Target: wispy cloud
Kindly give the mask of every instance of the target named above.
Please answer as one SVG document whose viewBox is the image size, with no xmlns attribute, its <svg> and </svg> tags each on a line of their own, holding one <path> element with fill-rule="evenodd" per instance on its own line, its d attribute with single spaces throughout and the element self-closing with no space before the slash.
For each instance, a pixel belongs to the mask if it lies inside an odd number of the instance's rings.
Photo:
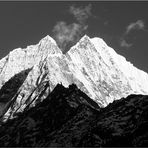
<svg viewBox="0 0 148 148">
<path fill-rule="evenodd" d="M 69 13 L 70 11 L 70 15 L 71 13 L 80 24 L 85 24 L 88 18 L 92 15 L 91 11 L 92 7 L 90 3 L 89 5 L 88 5 L 84 7 L 80 7 L 70 6 Z"/>
<path fill-rule="evenodd" d="M 127 26 L 125 31 L 121 37 L 119 42 L 121 47 L 123 47 L 127 49 L 129 49 L 132 45 L 133 47 L 133 43 L 128 43 L 130 42 L 126 39 L 128 38 L 132 35 L 133 31 L 147 31 L 145 23 L 143 20 L 138 20 L 136 21 L 131 23 Z"/>
<path fill-rule="evenodd" d="M 67 24 L 67 22 L 61 21 L 57 22 L 55 26 L 53 28 L 54 39 L 55 39 L 58 45 L 62 50 L 63 53 L 66 53 L 72 45 L 76 43 L 85 33 L 85 32 L 87 29 L 88 28 L 87 21 L 92 15 L 91 11 L 92 7 L 90 4 L 89 5 L 82 7 L 70 6 L 69 9 L 69 14 L 73 16 L 75 20 L 76 21 L 70 24 Z"/>
<path fill-rule="evenodd" d="M 126 29 L 126 34 L 127 34 L 134 30 L 145 30 L 145 24 L 143 20 L 138 20 L 135 22 L 133 22 L 128 25 Z"/>
<path fill-rule="evenodd" d="M 72 44 L 76 41 L 77 41 L 82 32 L 84 28 L 81 27 L 81 25 L 76 23 L 68 24 L 66 22 L 60 21 L 59 23 L 58 21 L 56 25 L 55 25 L 53 30 L 55 39 L 60 48 L 62 49 L 63 53 L 65 53 L 71 45 Z"/>
<path fill-rule="evenodd" d="M 132 45 L 132 44 L 127 42 L 124 38 L 121 38 L 120 41 L 120 45 L 121 47 L 125 47 L 127 49 L 131 47 Z"/>
</svg>

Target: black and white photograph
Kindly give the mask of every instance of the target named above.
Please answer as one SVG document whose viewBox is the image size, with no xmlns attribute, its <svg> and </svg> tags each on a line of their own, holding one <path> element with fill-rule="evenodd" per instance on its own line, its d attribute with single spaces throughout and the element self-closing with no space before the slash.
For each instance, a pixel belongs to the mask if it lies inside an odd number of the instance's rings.
<svg viewBox="0 0 148 148">
<path fill-rule="evenodd" d="M 110 0 L 106 1 L 96 0 L 82 1 L 74 0 L 62 0 L 56 1 L 52 0 L 30 0 L 22 1 L 4 0 L 0 2 L 0 147 L 36 147 L 34 148 L 47 147 L 85 147 L 89 148 L 96 147 L 148 147 L 148 1 L 114 1 Z"/>
</svg>

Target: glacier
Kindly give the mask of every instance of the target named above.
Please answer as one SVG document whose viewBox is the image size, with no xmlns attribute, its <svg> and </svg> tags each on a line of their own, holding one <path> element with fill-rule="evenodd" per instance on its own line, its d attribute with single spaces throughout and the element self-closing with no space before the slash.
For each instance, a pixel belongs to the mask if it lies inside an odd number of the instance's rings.
<svg viewBox="0 0 148 148">
<path fill-rule="evenodd" d="M 8 101 L 3 101 L 7 96 L 7 94 L 2 92 L 0 98 L 0 116 L 3 116 L 4 121 L 9 118 L 13 118 L 15 114 L 24 110 L 28 107 L 35 106 L 36 103 L 46 98 L 50 91 L 54 89 L 57 84 L 61 84 L 67 87 L 71 84 L 75 83 L 79 89 L 85 93 L 96 102 L 97 102 L 100 107 L 106 107 L 110 103 L 123 97 L 126 97 L 131 94 L 139 94 L 148 95 L 148 74 L 145 72 L 135 67 L 122 56 L 117 54 L 115 50 L 107 45 L 104 40 L 98 37 L 91 38 L 85 34 L 73 47 L 72 46 L 66 54 L 63 54 L 59 48 L 55 40 L 48 35 L 40 40 L 38 44 L 29 46 L 23 49 L 19 48 L 13 50 L 5 57 L 0 60 L 0 88 L 2 88 L 11 80 L 16 79 L 20 79 L 18 75 L 23 71 L 29 70 L 24 81 L 23 80 L 20 87 L 16 91 L 16 95 L 6 100 Z"/>
</svg>

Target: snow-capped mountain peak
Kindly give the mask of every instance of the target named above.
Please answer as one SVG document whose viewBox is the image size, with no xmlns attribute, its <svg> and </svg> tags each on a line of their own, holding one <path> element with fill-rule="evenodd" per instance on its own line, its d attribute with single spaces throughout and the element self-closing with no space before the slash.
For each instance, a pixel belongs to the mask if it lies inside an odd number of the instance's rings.
<svg viewBox="0 0 148 148">
<path fill-rule="evenodd" d="M 61 50 L 59 49 L 56 42 L 53 38 L 48 35 L 47 36 L 40 40 L 39 44 L 40 48 L 40 49 L 44 49 L 49 51 L 48 55 L 49 54 L 59 54 L 57 53 L 62 54 Z M 52 46 L 56 46 L 56 48 L 52 48 Z"/>
<path fill-rule="evenodd" d="M 107 45 L 103 39 L 97 37 L 91 38 L 86 35 L 81 38 L 79 42 L 68 50 L 67 54 L 63 54 L 57 45 L 55 40 L 51 38 L 48 34 L 45 38 L 41 39 L 38 44 L 29 46 L 25 49 L 18 48 L 10 52 L 8 56 L 4 57 L 0 62 L 0 87 L 4 86 L 10 90 L 9 85 L 17 79 L 23 84 L 17 89 L 15 89 L 16 95 L 9 97 L 8 101 L 4 102 L 0 100 L 1 110 L 1 115 L 5 114 L 4 118 L 12 117 L 16 112 L 23 111 L 27 107 L 34 106 L 37 102 L 41 101 L 46 98 L 49 92 L 53 90 L 58 83 L 62 83 L 66 87 L 73 83 L 75 83 L 79 89 L 85 93 L 96 102 L 97 102 L 99 106 L 104 107 L 115 100 L 119 99 L 133 93 L 142 94 L 148 94 L 148 74 L 140 70 L 135 67 L 122 56 L 116 53 L 116 51 Z M 23 81 L 19 78 L 23 74 L 20 72 L 28 70 Z M 0 92 L 0 93 L 3 96 L 7 95 Z M 10 89 L 14 92 L 13 88 Z M 7 87 L 4 85 L 8 85 Z"/>
</svg>

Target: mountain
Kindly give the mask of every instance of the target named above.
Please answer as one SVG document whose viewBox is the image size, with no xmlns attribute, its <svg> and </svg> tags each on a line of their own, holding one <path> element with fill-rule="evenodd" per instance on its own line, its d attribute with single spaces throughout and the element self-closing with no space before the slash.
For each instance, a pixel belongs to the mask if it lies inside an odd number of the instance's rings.
<svg viewBox="0 0 148 148">
<path fill-rule="evenodd" d="M 29 46 L 24 49 L 18 48 L 12 51 L 5 57 L 0 61 L 0 112 L 1 120 L 5 121 L 8 119 L 14 118 L 15 114 L 24 111 L 24 110 L 35 106 L 37 103 L 42 102 L 55 87 L 57 84 L 61 84 L 67 88 L 70 84 L 76 84 L 79 89 L 86 94 L 96 102 L 101 108 L 106 106 L 110 103 L 123 97 L 126 97 L 130 94 L 139 94 L 148 95 L 148 74 L 140 70 L 135 67 L 122 56 L 118 54 L 101 39 L 96 37 L 92 39 L 85 35 L 80 40 L 75 46 L 71 47 L 69 51 L 65 55 L 61 52 L 56 43 L 50 36 L 47 36 L 41 40 L 38 44 Z"/>
<path fill-rule="evenodd" d="M 73 84 L 66 88 L 62 85 L 58 84 L 51 93 L 48 94 L 46 98 L 35 106 L 21 113 L 18 113 L 16 118 L 8 120 L 8 121 L 0 126 L 0 146 L 5 147 L 72 147 L 127 147 L 143 147 L 148 145 L 148 131 L 146 130 L 148 125 L 148 96 L 140 95 L 131 95 L 126 98 L 124 98 L 115 101 L 104 108 L 100 108 L 96 102 L 95 102 Z"/>
</svg>

